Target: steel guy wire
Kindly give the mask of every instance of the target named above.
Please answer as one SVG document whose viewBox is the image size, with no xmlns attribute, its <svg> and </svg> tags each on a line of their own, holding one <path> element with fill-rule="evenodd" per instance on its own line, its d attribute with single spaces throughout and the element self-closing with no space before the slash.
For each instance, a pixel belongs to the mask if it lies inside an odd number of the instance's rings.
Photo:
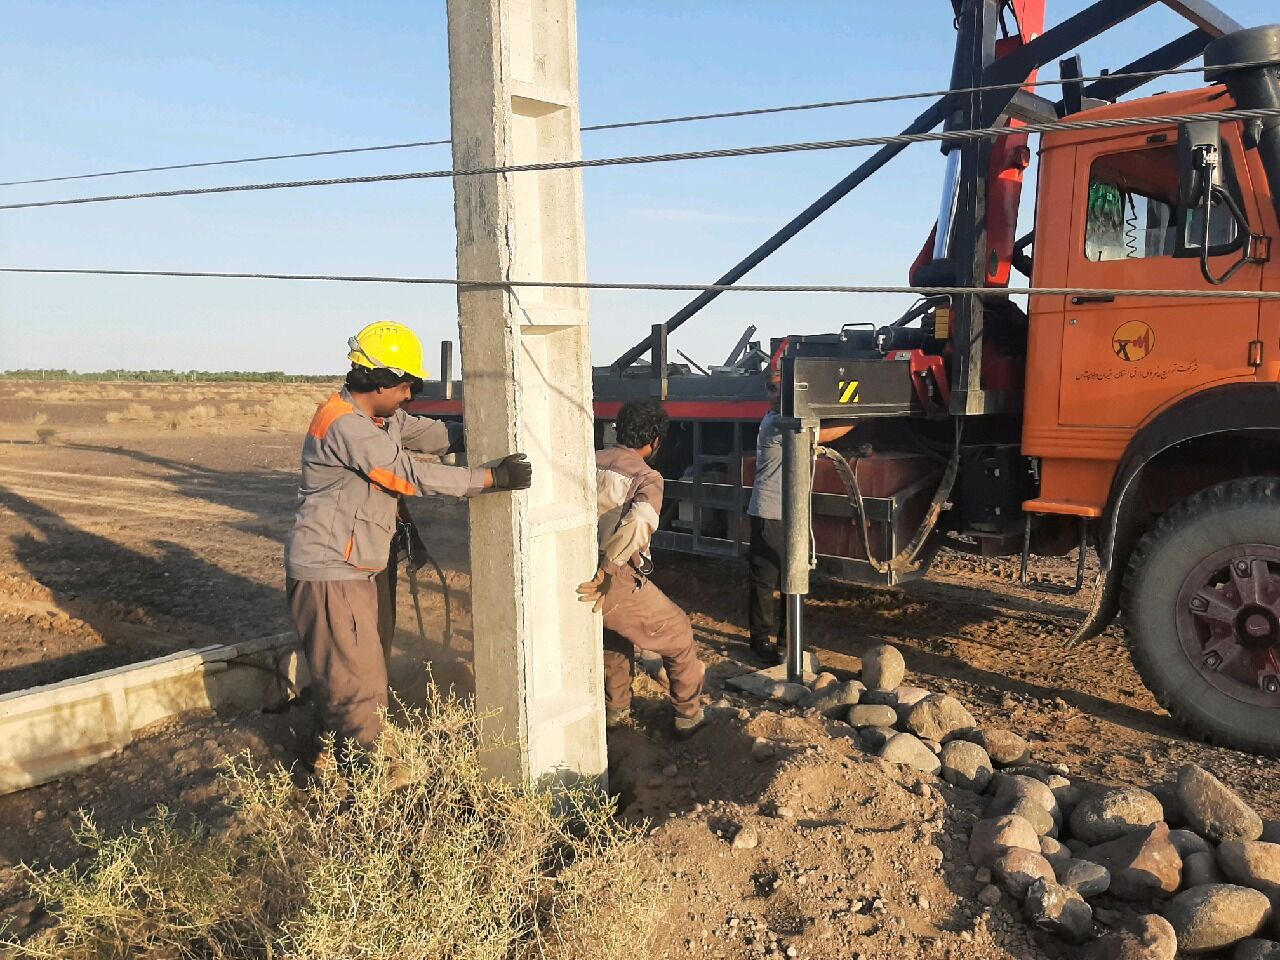
<svg viewBox="0 0 1280 960">
<path fill-rule="evenodd" d="M 896 144 L 966 141 L 997 138 L 1009 135 L 1166 125 L 1203 121 L 1256 120 L 1280 117 L 1280 108 L 1254 108 L 1199 113 L 1032 123 L 1013 128 L 1004 126 L 733 148 L 509 165 L 466 169 L 448 169 L 362 176 L 233 185 L 2 204 L 0 211 L 120 201 L 311 187 L 437 179 L 480 175 L 582 169 L 679 161 L 768 155 Z"/>
<path fill-rule="evenodd" d="M 316 281 L 451 286 L 470 289 L 508 289 L 527 288 L 632 291 L 796 293 L 887 294 L 909 294 L 919 297 L 975 294 L 995 297 L 1020 296 L 1099 296 L 1280 301 L 1280 291 L 1205 289 L 1141 289 L 1050 287 L 995 287 L 867 285 L 737 284 L 523 280 L 466 280 L 455 278 L 363 275 L 113 269 L 109 268 L 64 268 L 0 267 L 0 273 L 39 275 L 136 276 L 150 277 Z"/>
<path fill-rule="evenodd" d="M 887 95 L 759 108 L 587 125 L 580 127 L 581 133 L 757 116 L 944 97 L 991 91 L 1081 83 L 1118 79 L 1154 78 L 1203 72 L 1204 66 L 1110 73 L 1066 79 L 1049 79 Z M 146 173 L 295 159 L 301 159 L 447 145 L 450 138 L 378 145 L 173 164 L 73 175 L 5 181 L 0 181 L 0 187 L 62 182 Z M 1264 60 L 1223 65 L 1213 69 L 1232 70 L 1274 65 L 1277 61 Z"/>
<path fill-rule="evenodd" d="M 95 173 L 0 182 L 0 187 L 52 183 L 136 174 L 292 159 L 309 158 L 382 151 L 450 144 L 450 139 L 445 139 L 370 146 L 354 148 L 344 148 L 305 152 L 175 164 L 108 171 Z"/>
</svg>

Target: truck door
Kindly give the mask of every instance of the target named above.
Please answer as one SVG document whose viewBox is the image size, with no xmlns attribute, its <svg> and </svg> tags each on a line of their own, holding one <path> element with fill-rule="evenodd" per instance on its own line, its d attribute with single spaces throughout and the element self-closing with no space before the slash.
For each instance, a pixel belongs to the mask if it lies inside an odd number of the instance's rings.
<svg viewBox="0 0 1280 960">
<path fill-rule="evenodd" d="M 1249 344 L 1259 336 L 1259 301 L 1117 296 L 1067 296 L 1064 316 L 1059 422 L 1062 426 L 1134 428 L 1177 397 L 1220 382 L 1254 380 Z M 1178 209 L 1179 181 L 1177 131 L 1173 130 L 1081 143 L 1076 149 L 1075 185 L 1067 284 L 1076 289 L 1213 289 L 1202 275 L 1198 257 L 1179 255 L 1180 231 L 1197 229 L 1198 215 L 1183 225 Z M 1224 185 L 1235 194 L 1251 224 L 1258 225 L 1258 210 L 1235 125 L 1223 125 Z M 1219 277 L 1239 256 L 1244 240 L 1225 208 L 1213 209 L 1210 266 Z M 1221 290 L 1259 290 L 1262 282 L 1261 265 L 1247 263 Z"/>
</svg>

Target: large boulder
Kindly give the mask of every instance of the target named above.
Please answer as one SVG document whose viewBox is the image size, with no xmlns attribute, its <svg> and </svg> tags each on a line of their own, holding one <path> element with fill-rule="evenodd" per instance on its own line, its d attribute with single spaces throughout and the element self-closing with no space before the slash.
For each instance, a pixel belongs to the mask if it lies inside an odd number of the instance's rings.
<svg viewBox="0 0 1280 960">
<path fill-rule="evenodd" d="M 892 728 L 897 721 L 897 715 L 893 708 L 888 706 L 859 703 L 848 708 L 847 722 L 856 728 L 871 727 L 877 727 Z"/>
<path fill-rule="evenodd" d="M 1056 800 L 1052 790 L 1040 780 L 1024 775 L 1012 775 L 1005 773 L 996 773 L 993 777 L 990 789 L 992 806 L 1018 798 L 1026 798 L 1054 814 L 1057 820 L 1059 813 Z"/>
<path fill-rule="evenodd" d="M 871 705 L 886 706 L 894 708 L 896 713 L 898 705 L 898 694 L 896 689 L 887 691 L 868 689 L 862 695 L 860 702 L 865 705 Z"/>
<path fill-rule="evenodd" d="M 1175 931 L 1180 950 L 1193 955 L 1227 948 L 1254 935 L 1263 927 L 1271 908 L 1267 897 L 1258 891 L 1236 885 L 1216 884 L 1192 888 L 1174 897 L 1165 910 L 1165 915 Z"/>
<path fill-rule="evenodd" d="M 893 646 L 881 644 L 866 652 L 862 658 L 862 681 L 869 690 L 886 692 L 894 690 L 901 685 L 905 674 L 905 662 L 901 653 Z"/>
<path fill-rule="evenodd" d="M 888 741 L 880 751 L 879 756 L 886 761 L 911 767 L 926 773 L 938 773 L 941 768 L 941 764 L 937 756 L 919 739 L 908 733 L 899 733 Z"/>
<path fill-rule="evenodd" d="M 1265 892 L 1280 891 L 1280 844 L 1257 841 L 1227 841 L 1218 846 L 1217 861 L 1227 880 Z"/>
<path fill-rule="evenodd" d="M 895 701 L 893 705 L 898 712 L 900 721 L 904 721 L 911 708 L 930 695 L 930 691 L 919 687 L 903 685 L 892 691 Z"/>
<path fill-rule="evenodd" d="M 1060 866 L 1054 864 L 1059 883 L 1074 890 L 1086 898 L 1102 894 L 1109 890 L 1111 881 L 1110 874 L 1106 867 L 1088 860 L 1070 859 Z"/>
<path fill-rule="evenodd" d="M 1072 853 L 1056 839 L 1048 836 L 1040 836 L 1040 852 L 1054 866 L 1055 872 L 1059 872 L 1060 866 L 1066 863 L 1072 859 Z"/>
<path fill-rule="evenodd" d="M 1029 886 L 1024 907 L 1028 918 L 1034 925 L 1074 944 L 1080 944 L 1093 937 L 1093 917 L 1091 908 L 1076 891 L 1043 879 L 1037 879 Z"/>
<path fill-rule="evenodd" d="M 980 794 L 989 784 L 993 775 L 992 763 L 986 752 L 976 744 L 961 740 L 953 740 L 943 745 L 940 757 L 943 778 L 949 783 Z"/>
<path fill-rule="evenodd" d="M 909 731 L 922 739 L 941 742 L 957 730 L 972 728 L 975 724 L 975 720 L 966 708 L 955 698 L 945 695 L 930 695 L 912 706 L 906 715 L 904 726 Z"/>
<path fill-rule="evenodd" d="M 1229 840 L 1257 840 L 1262 836 L 1263 826 L 1261 818 L 1236 794 L 1210 773 L 1197 765 L 1191 764 L 1182 768 L 1178 775 L 1178 800 L 1190 827 L 1202 837 L 1217 843 Z"/>
<path fill-rule="evenodd" d="M 858 729 L 858 736 L 865 750 L 878 756 L 880 752 L 889 741 L 899 734 L 890 727 L 872 726 L 865 726 Z"/>
<path fill-rule="evenodd" d="M 1051 813 L 1035 802 L 1025 797 L 1018 797 L 1013 799 L 997 812 L 1009 815 L 1020 816 L 1031 823 L 1041 837 L 1048 837 L 1056 831 L 1056 824 Z"/>
<path fill-rule="evenodd" d="M 1072 835 L 1092 845 L 1105 843 L 1163 820 L 1163 810 L 1157 798 L 1147 791 L 1136 788 L 1110 789 L 1087 797 L 1076 806 L 1070 818 Z"/>
<path fill-rule="evenodd" d="M 971 833 L 969 847 L 969 859 L 977 868 L 991 867 L 998 858 L 1009 849 L 1018 848 L 1033 852 L 1040 852 L 1039 838 L 1032 826 L 1020 817 L 1002 816 L 976 822 Z"/>
<path fill-rule="evenodd" d="M 1226 882 L 1226 878 L 1219 868 L 1214 854 L 1210 852 L 1195 852 L 1187 855 L 1184 859 L 1184 864 L 1182 885 L 1184 889 L 1212 884 L 1220 884 Z"/>
<path fill-rule="evenodd" d="M 1072 784 L 1069 780 L 1064 784 L 1059 785 L 1049 784 L 1057 802 L 1061 816 L 1064 821 L 1068 820 L 1076 808 L 1085 798 L 1087 794 L 1082 788 Z"/>
<path fill-rule="evenodd" d="M 1187 822 L 1182 807 L 1178 792 L 1178 786 L 1176 778 L 1151 785 L 1150 791 L 1160 802 L 1164 812 L 1164 820 L 1173 828 L 1185 827 Z"/>
<path fill-rule="evenodd" d="M 1280 944 L 1274 941 L 1259 939 L 1248 939 L 1237 944 L 1232 954 L 1232 960 L 1280 960 Z"/>
<path fill-rule="evenodd" d="M 1110 892 L 1119 899 L 1142 901 L 1159 894 L 1171 894 L 1178 890 L 1181 880 L 1182 860 L 1171 841 L 1167 824 L 1161 822 L 1147 828 L 1090 848 L 1083 857 L 1107 868 L 1111 875 Z"/>
<path fill-rule="evenodd" d="M 1038 880 L 1056 885 L 1056 879 L 1051 865 L 1042 855 L 1021 848 L 1012 848 L 1006 851 L 993 862 L 991 869 L 995 881 L 1003 890 L 1020 903 L 1025 901 L 1031 885 Z"/>
<path fill-rule="evenodd" d="M 858 704 L 862 693 L 866 689 L 859 680 L 850 680 L 845 682 L 829 684 L 821 688 L 815 689 L 797 704 L 802 708 L 818 710 L 822 715 L 830 719 L 837 718 L 851 706 Z"/>
<path fill-rule="evenodd" d="M 750 695 L 790 704 L 797 704 L 812 693 L 805 684 L 788 682 L 785 665 L 728 678 L 725 682 L 726 686 Z"/>
<path fill-rule="evenodd" d="M 1143 915 L 1135 918 L 1092 946 L 1085 954 L 1086 960 L 1174 960 L 1178 946 L 1173 927 L 1163 918 L 1156 915 Z"/>
<path fill-rule="evenodd" d="M 1204 839 L 1192 831 L 1184 829 L 1170 829 L 1170 840 L 1184 858 L 1194 853 L 1212 853 L 1213 847 Z"/>
<path fill-rule="evenodd" d="M 1023 763 L 1030 755 L 1029 743 L 1022 737 L 1007 730 L 996 728 L 981 728 L 964 732 L 964 738 L 981 746 L 986 750 L 994 763 L 1003 766 L 1008 766 Z"/>
</svg>

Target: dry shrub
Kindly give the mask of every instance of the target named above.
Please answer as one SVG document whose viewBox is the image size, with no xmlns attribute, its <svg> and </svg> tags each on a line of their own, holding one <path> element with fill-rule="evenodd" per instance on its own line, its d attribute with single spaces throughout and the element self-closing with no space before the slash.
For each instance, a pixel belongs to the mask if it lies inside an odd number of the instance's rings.
<svg viewBox="0 0 1280 960">
<path fill-rule="evenodd" d="M 31 887 L 55 916 L 59 926 L 15 948 L 18 956 L 86 960 L 109 957 L 313 960 L 572 960 L 630 960 L 644 956 L 660 902 L 638 829 L 623 826 L 586 788 L 569 788 L 556 796 L 487 779 L 480 763 L 476 714 L 456 701 L 433 694 L 427 709 L 389 726 L 377 750 L 345 778 L 324 774 L 306 794 L 296 788 L 288 771 L 258 766 L 246 755 L 231 762 L 222 782 L 234 814 L 229 828 L 184 828 L 163 810 L 148 825 L 121 838 L 107 838 L 88 824 L 79 839 L 95 855 L 90 866 L 30 873 Z M 407 768 L 414 782 L 390 792 L 385 775 L 394 763 Z"/>
<path fill-rule="evenodd" d="M 39 426 L 48 422 L 48 415 L 41 411 L 34 414 L 31 419 L 32 425 Z"/>
<path fill-rule="evenodd" d="M 44 444 L 50 444 L 57 435 L 57 430 L 53 428 L 43 427 L 36 430 L 37 441 Z"/>
<path fill-rule="evenodd" d="M 139 421 L 149 421 L 155 418 L 155 414 L 153 408 L 147 404 L 132 402 L 127 404 L 123 413 L 124 419 Z"/>
<path fill-rule="evenodd" d="M 315 412 L 316 408 L 323 398 L 312 395 L 287 395 L 273 396 L 260 407 L 267 426 L 277 430 L 292 430 L 304 428 L 310 421 Z"/>
<path fill-rule="evenodd" d="M 125 414 L 121 411 L 108 411 L 105 415 L 105 419 L 108 424 L 119 424 L 123 419 Z"/>
<path fill-rule="evenodd" d="M 234 402 L 220 404 L 219 411 L 220 415 L 224 417 L 238 417 L 243 415 L 241 404 Z"/>
</svg>

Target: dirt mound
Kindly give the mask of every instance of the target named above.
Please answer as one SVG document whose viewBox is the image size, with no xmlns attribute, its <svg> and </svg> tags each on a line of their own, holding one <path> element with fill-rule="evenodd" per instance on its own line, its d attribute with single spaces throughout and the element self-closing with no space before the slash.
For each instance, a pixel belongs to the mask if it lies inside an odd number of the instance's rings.
<svg viewBox="0 0 1280 960">
<path fill-rule="evenodd" d="M 641 728 L 624 728 L 610 734 L 611 782 L 620 794 L 625 817 L 656 818 L 652 830 L 653 853 L 667 871 L 668 914 L 660 924 L 652 956 L 752 957 L 765 955 L 833 958 L 926 956 L 980 958 L 1043 956 L 1030 933 L 1001 907 L 987 908 L 972 898 L 978 889 L 964 855 L 967 833 L 978 814 L 976 797 L 864 754 L 849 726 L 726 698 L 709 708 L 710 724 L 688 743 L 673 745 L 660 734 L 661 701 L 638 699 Z M 644 678 L 639 683 L 656 694 L 657 688 Z"/>
</svg>

